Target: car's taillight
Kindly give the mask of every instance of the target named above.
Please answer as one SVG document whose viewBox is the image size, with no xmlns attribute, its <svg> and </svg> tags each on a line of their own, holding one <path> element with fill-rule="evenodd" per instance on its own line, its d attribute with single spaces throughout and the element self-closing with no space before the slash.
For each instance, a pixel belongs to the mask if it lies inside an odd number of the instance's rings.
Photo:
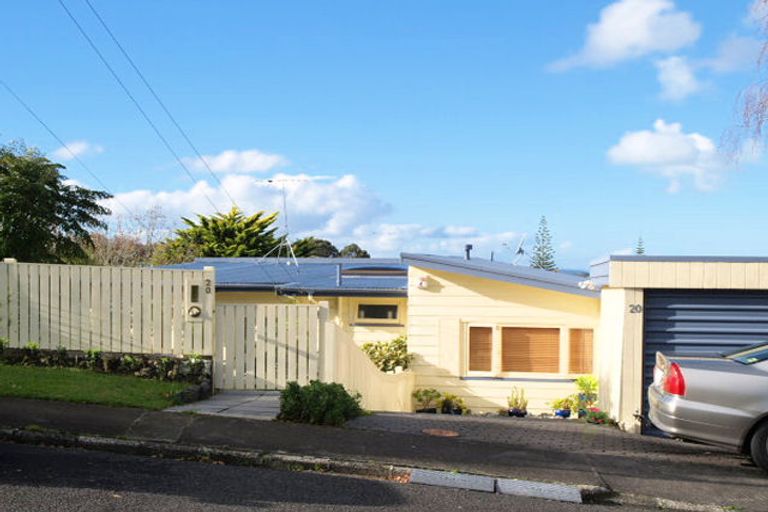
<svg viewBox="0 0 768 512">
<path fill-rule="evenodd" d="M 675 395 L 684 396 L 686 391 L 686 386 L 683 373 L 679 365 L 673 362 L 667 368 L 664 378 L 664 383 L 663 388 L 666 393 Z"/>
</svg>

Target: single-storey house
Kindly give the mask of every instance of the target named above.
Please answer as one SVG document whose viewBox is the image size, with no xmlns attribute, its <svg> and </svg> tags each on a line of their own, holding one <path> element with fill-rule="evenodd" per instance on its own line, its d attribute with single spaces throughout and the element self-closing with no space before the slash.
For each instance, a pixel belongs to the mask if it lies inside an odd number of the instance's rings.
<svg viewBox="0 0 768 512">
<path fill-rule="evenodd" d="M 359 346 L 368 341 L 382 341 L 405 335 L 415 358 L 410 370 L 414 388 L 432 388 L 459 395 L 474 412 L 494 412 L 503 407 L 513 387 L 525 388 L 531 413 L 548 411 L 553 400 L 575 392 L 574 381 L 579 375 L 594 374 L 600 379 L 600 404 L 627 430 L 640 432 L 645 422 L 644 390 L 651 379 L 655 350 L 678 353 L 709 352 L 745 345 L 768 338 L 768 258 L 691 258 L 647 256 L 613 256 L 592 266 L 589 277 L 563 272 L 552 272 L 481 259 L 404 253 L 399 259 L 308 258 L 295 261 L 252 258 L 201 258 L 176 268 L 216 268 L 216 303 L 286 303 L 327 302 L 333 322 Z"/>
</svg>

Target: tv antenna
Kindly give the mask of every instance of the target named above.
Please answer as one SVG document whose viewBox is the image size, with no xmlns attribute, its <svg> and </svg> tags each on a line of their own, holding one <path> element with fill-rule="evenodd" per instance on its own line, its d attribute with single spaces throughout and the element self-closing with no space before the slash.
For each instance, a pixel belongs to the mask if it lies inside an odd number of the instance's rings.
<svg viewBox="0 0 768 512">
<path fill-rule="evenodd" d="M 330 179 L 330 176 L 318 176 L 320 177 L 296 178 L 271 178 L 260 181 L 267 186 L 272 185 L 279 186 L 282 202 L 282 209 L 281 213 L 283 220 L 283 226 L 284 234 L 280 239 L 277 245 L 268 251 L 259 261 L 260 264 L 267 258 L 271 256 L 276 257 L 278 264 L 284 253 L 289 265 L 292 263 L 298 270 L 298 261 L 289 238 L 289 222 L 288 213 L 287 196 L 285 183 L 302 183 Z"/>
<path fill-rule="evenodd" d="M 513 252 L 515 256 L 512 263 L 513 265 L 517 265 L 522 258 L 527 254 L 524 248 L 524 244 L 527 236 L 528 235 L 524 234 L 521 237 L 519 242 L 516 248 Z M 511 246 L 507 243 L 501 244 L 508 249 L 512 250 Z"/>
</svg>

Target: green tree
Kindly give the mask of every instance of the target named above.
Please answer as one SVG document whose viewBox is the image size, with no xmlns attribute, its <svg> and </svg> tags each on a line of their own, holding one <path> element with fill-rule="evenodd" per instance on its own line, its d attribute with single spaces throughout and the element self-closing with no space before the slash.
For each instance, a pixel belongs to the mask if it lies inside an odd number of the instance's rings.
<svg viewBox="0 0 768 512">
<path fill-rule="evenodd" d="M 309 236 L 298 240 L 293 243 L 292 247 L 296 257 L 318 257 L 335 258 L 340 256 L 340 252 L 330 241 Z"/>
<path fill-rule="evenodd" d="M 280 242 L 280 238 L 275 236 L 277 228 L 273 226 L 277 218 L 277 213 L 266 214 L 263 210 L 247 217 L 239 208 L 234 208 L 227 214 L 218 213 L 209 216 L 197 215 L 197 220 L 182 218 L 187 227 L 176 231 L 176 237 L 167 240 L 156 249 L 153 259 L 154 264 L 166 264 L 190 261 L 196 257 L 256 257 L 265 255 Z"/>
<path fill-rule="evenodd" d="M 340 254 L 341 257 L 354 258 L 370 258 L 370 254 L 365 250 L 355 243 L 348 244 L 348 245 L 341 249 Z"/>
<path fill-rule="evenodd" d="M 558 270 L 554 257 L 555 252 L 552 245 L 552 238 L 545 215 L 540 220 L 538 229 L 535 238 L 529 265 L 534 268 L 542 269 L 552 271 Z"/>
<path fill-rule="evenodd" d="M 645 248 L 644 241 L 642 237 L 639 237 L 634 252 L 638 255 L 642 255 L 646 253 Z"/>
<path fill-rule="evenodd" d="M 65 167 L 48 159 L 35 150 L 20 145 L 15 147 L 0 147 L 0 257 L 12 257 L 24 262 L 75 263 L 86 260 L 86 254 L 83 248 L 92 245 L 88 230 L 107 227 L 100 217 L 111 214 L 109 210 L 98 202 L 111 197 L 109 193 L 89 189 L 66 182 L 67 178 L 62 173 Z"/>
</svg>

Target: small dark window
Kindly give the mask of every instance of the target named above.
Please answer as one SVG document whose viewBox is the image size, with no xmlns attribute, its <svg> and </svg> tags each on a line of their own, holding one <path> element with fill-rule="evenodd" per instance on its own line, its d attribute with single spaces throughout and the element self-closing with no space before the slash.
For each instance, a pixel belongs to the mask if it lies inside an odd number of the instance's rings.
<svg viewBox="0 0 768 512">
<path fill-rule="evenodd" d="M 398 305 L 380 305 L 360 304 L 358 307 L 358 319 L 385 320 L 396 320 L 398 312 Z"/>
<path fill-rule="evenodd" d="M 200 287 L 197 285 L 192 285 L 191 287 L 190 298 L 190 302 L 192 303 L 196 303 L 200 302 Z"/>
</svg>

